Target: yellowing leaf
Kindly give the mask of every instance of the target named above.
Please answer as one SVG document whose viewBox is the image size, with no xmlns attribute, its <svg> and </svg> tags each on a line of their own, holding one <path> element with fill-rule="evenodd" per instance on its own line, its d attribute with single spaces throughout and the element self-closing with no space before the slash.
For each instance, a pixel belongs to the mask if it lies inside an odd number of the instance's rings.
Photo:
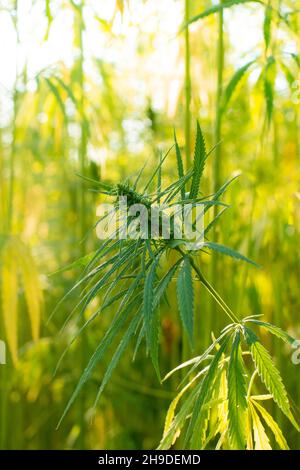
<svg viewBox="0 0 300 470">
<path fill-rule="evenodd" d="M 11 243 L 7 242 L 3 248 L 2 265 L 2 305 L 3 317 L 7 341 L 11 354 L 14 365 L 17 365 L 18 361 L 17 344 L 18 344 L 17 333 L 17 320 L 18 298 L 18 276 L 17 263 Z"/>
<path fill-rule="evenodd" d="M 255 445 L 255 450 L 272 450 L 271 446 L 270 445 L 268 437 L 262 424 L 259 417 L 251 403 L 249 403 L 249 404 L 251 411 L 253 428 Z"/>
<path fill-rule="evenodd" d="M 34 260 L 28 248 L 25 244 L 15 237 L 10 237 L 5 242 L 1 250 L 2 266 L 1 273 L 2 295 L 2 306 L 3 318 L 7 341 L 11 354 L 14 365 L 18 364 L 18 299 L 20 283 L 19 275 L 21 275 L 27 307 L 29 315 L 33 341 L 38 340 L 40 331 L 41 311 L 43 299 L 41 286 Z"/>
<path fill-rule="evenodd" d="M 252 402 L 254 405 L 259 411 L 262 417 L 267 425 L 271 430 L 273 432 L 275 439 L 279 446 L 282 450 L 289 450 L 289 448 L 284 436 L 281 430 L 278 425 L 273 418 L 267 411 L 265 408 L 255 401 L 253 399 Z"/>
</svg>

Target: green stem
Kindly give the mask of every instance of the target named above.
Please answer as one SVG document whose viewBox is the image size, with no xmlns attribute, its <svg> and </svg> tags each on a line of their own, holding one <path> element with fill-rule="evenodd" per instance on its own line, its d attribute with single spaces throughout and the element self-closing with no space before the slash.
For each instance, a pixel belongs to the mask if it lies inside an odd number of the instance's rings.
<svg viewBox="0 0 300 470">
<path fill-rule="evenodd" d="M 85 4 L 85 0 L 82 0 L 78 7 L 78 26 L 79 48 L 80 53 L 79 62 L 80 103 L 81 135 L 79 151 L 79 156 L 80 172 L 82 177 L 80 181 L 80 255 L 83 256 L 86 254 L 86 246 L 85 239 L 87 231 L 87 222 L 86 218 L 87 210 L 85 183 L 84 177 L 86 176 L 87 164 L 87 131 L 85 113 L 85 96 L 84 88 L 85 84 L 84 69 L 84 63 L 85 59 L 84 52 L 84 44 L 83 40 L 84 22 L 83 11 Z M 81 449 L 85 449 L 85 436 L 86 432 L 85 413 L 85 409 L 86 397 L 84 391 L 81 396 L 79 407 L 80 431 L 78 444 Z M 81 336 L 80 358 L 82 370 L 86 367 L 87 355 L 87 337 L 84 329 Z M 83 317 L 83 323 L 85 321 Z"/>
<path fill-rule="evenodd" d="M 247 395 L 247 396 L 248 401 L 251 395 L 252 388 L 255 378 L 256 377 L 258 373 L 257 369 L 256 368 L 252 375 L 249 383 Z"/>
<path fill-rule="evenodd" d="M 191 112 L 190 108 L 191 104 L 191 84 L 190 61 L 190 47 L 189 28 L 186 26 L 184 35 L 185 39 L 185 142 L 186 164 L 186 170 L 190 169 L 191 163 L 191 156 L 190 152 L 191 142 Z M 189 0 L 185 0 L 185 22 L 189 21 Z"/>
<path fill-rule="evenodd" d="M 222 109 L 221 105 L 223 81 L 224 55 L 224 33 L 223 29 L 224 27 L 223 10 L 220 10 L 218 17 L 218 32 L 217 55 L 217 85 L 216 106 L 215 125 L 214 138 L 216 147 L 213 170 L 213 189 L 215 193 L 218 190 L 221 184 L 222 164 L 222 150 L 221 146 L 222 128 Z M 214 253 L 212 257 L 211 276 L 213 285 L 218 286 L 218 263 L 219 257 L 217 253 Z M 213 234 L 215 243 L 219 238 L 219 233 L 218 228 L 214 228 Z M 218 212 L 218 207 L 214 205 L 214 217 L 216 217 Z M 214 307 L 212 305 L 211 316 L 211 322 L 215 312 Z M 221 4 L 224 0 L 220 0 Z"/>
<path fill-rule="evenodd" d="M 223 10 L 220 10 L 218 17 L 218 33 L 217 56 L 217 86 L 215 128 L 215 142 L 216 148 L 214 162 L 214 191 L 216 192 L 220 186 L 221 182 L 221 144 L 220 144 L 222 133 L 222 113 L 221 104 L 223 81 L 224 57 L 224 33 L 223 29 L 224 25 L 223 16 Z M 215 215 L 217 210 L 217 206 L 215 206 Z M 221 3 L 224 1 L 222 0 L 219 2 Z"/>
</svg>

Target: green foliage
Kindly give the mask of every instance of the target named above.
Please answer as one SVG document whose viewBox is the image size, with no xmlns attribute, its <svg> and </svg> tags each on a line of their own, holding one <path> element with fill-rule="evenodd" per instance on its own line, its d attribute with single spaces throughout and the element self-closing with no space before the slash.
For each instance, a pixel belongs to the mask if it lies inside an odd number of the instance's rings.
<svg viewBox="0 0 300 470">
<path fill-rule="evenodd" d="M 177 289 L 178 304 L 180 315 L 191 345 L 193 341 L 193 324 L 194 298 L 192 273 L 194 273 L 229 317 L 233 318 L 230 310 L 208 282 L 194 261 L 194 256 L 204 248 L 209 248 L 223 253 L 240 260 L 251 262 L 248 258 L 224 246 L 207 242 L 200 244 L 198 250 L 190 251 L 188 240 L 175 238 L 175 231 L 171 228 L 170 239 L 159 238 L 148 239 L 108 240 L 94 252 L 85 270 L 85 274 L 72 290 L 85 286 L 79 313 L 80 317 L 100 292 L 104 297 L 104 303 L 80 329 L 80 335 L 102 313 L 107 304 L 119 303 L 116 313 L 105 336 L 96 349 L 83 373 L 63 415 L 64 416 L 87 381 L 109 345 L 115 340 L 117 335 L 129 320 L 129 325 L 123 335 L 123 339 L 117 348 L 99 389 L 97 401 L 105 386 L 112 372 L 129 342 L 136 327 L 140 330 L 138 347 L 144 336 L 156 373 L 160 377 L 158 358 L 159 340 L 160 305 L 165 299 L 167 288 L 178 270 Z M 185 205 L 192 202 L 194 207 L 200 205 L 208 209 L 216 204 L 220 204 L 219 199 L 228 187 L 229 182 L 225 183 L 216 194 L 198 199 L 197 196 L 206 157 L 205 143 L 198 123 L 193 170 L 184 174 L 178 151 L 179 147 L 175 139 L 175 147 L 179 171 L 179 179 L 165 188 L 158 185 L 154 193 L 139 193 L 136 188 L 137 184 L 131 185 L 128 181 L 112 186 L 107 183 L 99 182 L 99 192 L 112 197 L 126 196 L 129 207 L 136 203 L 143 203 L 149 212 L 152 204 L 159 200 L 162 203 Z M 170 249 L 178 259 L 161 279 L 157 275 Z M 166 153 L 146 183 L 146 188 L 153 186 L 154 178 L 158 174 L 169 152 Z M 191 192 L 188 199 L 181 199 L 182 187 L 192 178 Z M 116 239 L 125 228 L 121 221 L 117 230 Z M 135 217 L 128 217 L 128 227 L 135 222 Z M 136 322 L 136 318 L 141 310 L 141 322 Z M 142 296 L 142 308 L 137 300 Z M 207 394 L 211 388 L 207 385 Z"/>
</svg>

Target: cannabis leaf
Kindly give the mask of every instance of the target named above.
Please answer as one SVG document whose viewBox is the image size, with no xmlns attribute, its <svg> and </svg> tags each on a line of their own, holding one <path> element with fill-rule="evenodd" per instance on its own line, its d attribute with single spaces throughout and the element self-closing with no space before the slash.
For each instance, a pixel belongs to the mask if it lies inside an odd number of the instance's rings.
<svg viewBox="0 0 300 470">
<path fill-rule="evenodd" d="M 245 370 L 241 352 L 240 339 L 240 331 L 237 330 L 234 337 L 229 363 L 227 380 L 228 382 L 228 416 L 229 426 L 228 430 L 229 434 L 229 438 L 232 446 L 237 449 L 245 449 L 246 443 L 246 436 L 245 432 L 246 428 L 247 406 L 246 393 Z"/>
</svg>

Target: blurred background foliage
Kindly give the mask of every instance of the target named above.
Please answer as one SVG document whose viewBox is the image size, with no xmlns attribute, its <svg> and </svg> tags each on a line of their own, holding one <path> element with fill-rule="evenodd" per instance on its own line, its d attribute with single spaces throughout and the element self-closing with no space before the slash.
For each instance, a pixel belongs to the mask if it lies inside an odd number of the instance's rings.
<svg viewBox="0 0 300 470">
<path fill-rule="evenodd" d="M 244 2 L 190 24 L 188 39 L 185 31 L 178 33 L 183 22 L 217 3 L 176 0 L 153 1 L 131 0 L 0 0 L 0 90 L 0 208 L 1 338 L 7 342 L 7 366 L 0 366 L 0 447 L 9 449 L 102 448 L 155 448 L 161 438 L 165 413 L 178 385 L 175 378 L 160 387 L 146 352 L 133 361 L 130 351 L 123 358 L 93 416 L 90 410 L 108 360 L 100 366 L 59 428 L 57 424 L 90 354 L 101 339 L 109 321 L 109 311 L 95 322 L 94 328 L 75 342 L 54 377 L 53 373 L 64 349 L 80 325 L 74 321 L 63 327 L 78 300 L 75 294 L 62 303 L 54 316 L 48 320 L 58 302 L 71 287 L 80 273 L 80 268 L 60 269 L 97 247 L 99 242 L 93 229 L 100 197 L 90 189 L 94 186 L 77 175 L 114 182 L 136 173 L 145 161 L 148 175 L 162 152 L 173 144 L 173 127 L 184 152 L 188 135 L 192 149 L 195 118 L 199 119 L 209 146 L 219 144 L 216 156 L 211 157 L 205 173 L 204 186 L 207 194 L 211 193 L 217 178 L 222 182 L 239 169 L 243 174 L 232 186 L 225 199 L 233 207 L 224 215 L 217 238 L 260 263 L 263 269 L 256 270 L 223 258 L 211 268 L 211 257 L 204 258 L 204 271 L 213 277 L 219 291 L 231 307 L 242 315 L 258 314 L 300 338 L 299 316 L 300 146 L 300 57 L 300 2 L 296 0 L 272 0 L 264 4 Z M 176 305 L 175 287 L 171 285 L 170 306 L 166 306 L 161 338 L 161 370 L 166 372 L 194 354 L 183 343 Z M 202 288 L 197 293 L 197 353 L 207 346 L 212 332 L 217 334 L 223 325 L 220 312 Z M 299 369 L 290 361 L 291 353 L 265 336 L 297 407 L 300 397 Z M 276 415 L 292 448 L 300 448 L 300 438 L 280 414 Z M 236 71 L 250 63 L 236 81 L 232 95 L 224 107 L 224 91 Z M 176 174 L 176 159 L 173 151 L 166 162 L 165 179 L 171 182 Z M 187 130 L 187 104 L 190 92 L 190 128 Z"/>
</svg>

